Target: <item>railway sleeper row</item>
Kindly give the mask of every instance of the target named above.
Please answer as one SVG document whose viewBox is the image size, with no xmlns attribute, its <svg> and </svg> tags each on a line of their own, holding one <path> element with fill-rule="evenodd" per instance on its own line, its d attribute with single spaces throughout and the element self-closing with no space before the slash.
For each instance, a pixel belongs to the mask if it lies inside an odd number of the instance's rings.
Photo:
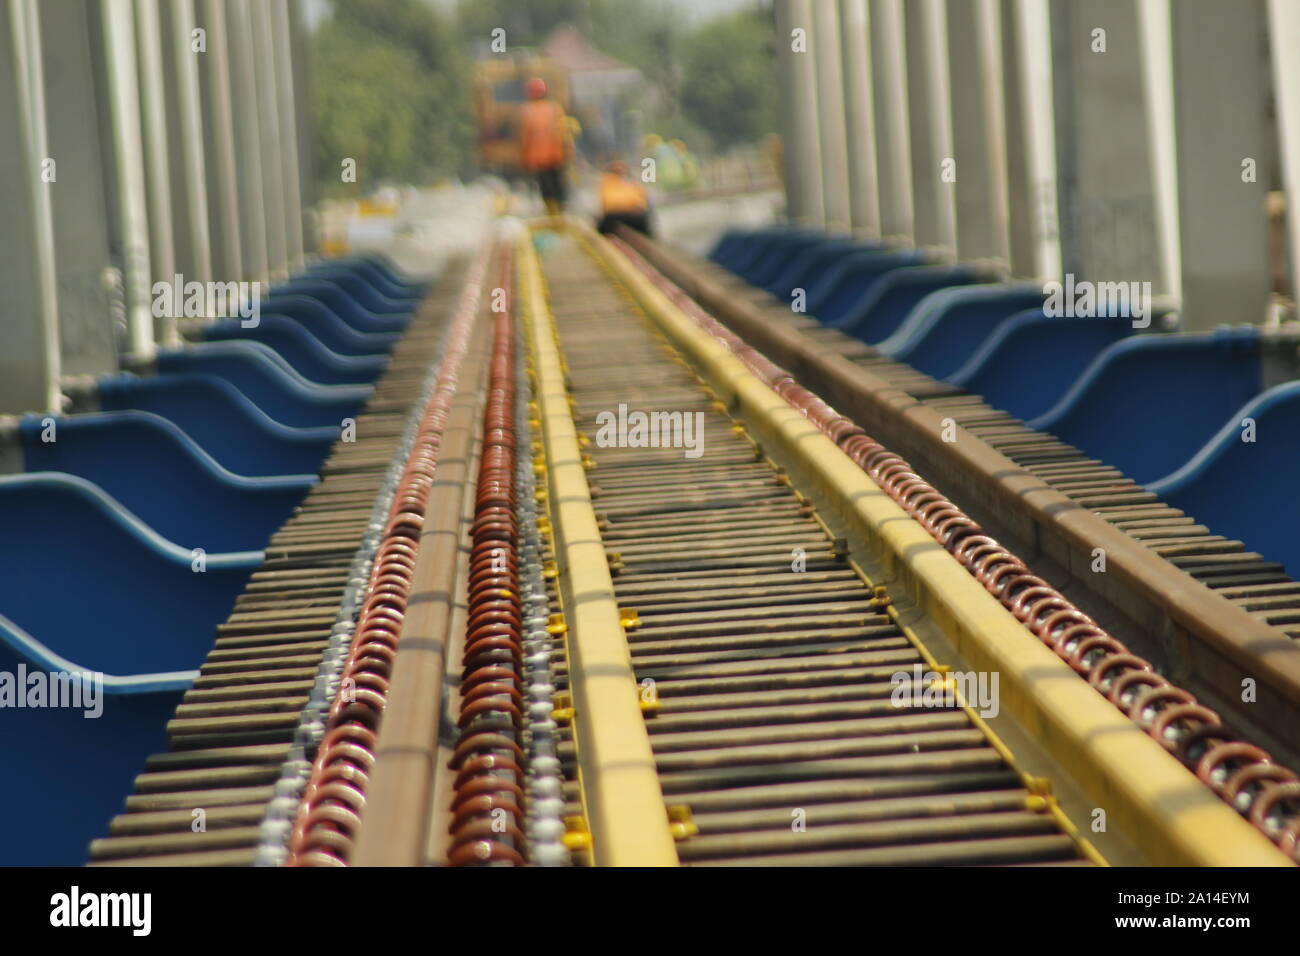
<svg viewBox="0 0 1300 956">
<path fill-rule="evenodd" d="M 1197 522 L 1195 517 L 1168 505 L 1113 467 L 986 404 L 980 397 L 935 379 L 803 314 L 714 264 L 689 258 L 626 232 L 622 238 L 709 311 L 779 363 L 796 371 L 802 381 L 924 472 L 928 481 L 1035 564 L 1083 609 L 1288 762 L 1300 766 L 1300 747 L 1289 730 L 1300 716 L 1300 585 L 1280 565 Z M 1153 558 L 1142 561 L 1141 581 L 1123 567 L 1097 573 L 1095 525 L 1052 525 L 1066 510 L 1056 505 L 1036 519 L 1014 495 L 1029 497 L 1034 488 L 1019 477 L 1027 477 L 1140 544 Z M 958 440 L 976 446 L 963 460 L 926 431 L 951 422 Z M 1200 619 L 1172 620 L 1194 605 Z M 1241 693 L 1246 679 L 1259 688 L 1256 696 Z M 921 406 L 928 412 L 923 421 L 907 405 Z M 1224 603 L 1203 602 L 1210 594 Z"/>
<path fill-rule="evenodd" d="M 494 316 L 493 425 L 483 425 L 482 372 L 472 375 L 456 427 L 482 429 L 496 472 L 480 472 L 473 571 L 468 577 L 474 452 L 453 473 L 466 490 L 430 518 L 460 541 L 441 551 L 440 587 L 471 588 L 447 613 L 447 643 L 424 682 L 386 680 L 348 762 L 350 795 L 342 801 L 313 776 L 312 851 L 295 829 L 291 860 L 267 850 L 269 819 L 305 819 L 286 772 L 304 761 L 299 731 L 340 613 L 358 585 L 356 561 L 409 418 L 445 340 L 446 310 L 430 304 L 413 325 L 358 425 L 358 442 L 335 446 L 318 487 L 275 537 L 168 729 L 169 751 L 152 757 L 108 835 L 91 846 L 96 865 L 348 863 L 355 842 L 362 863 L 602 864 L 622 840 L 653 862 L 695 865 L 1082 865 L 1170 858 L 1167 845 L 1147 847 L 1087 832 L 1086 789 L 1013 718 L 999 714 L 997 671 L 952 673 L 964 653 L 928 643 L 935 630 L 908 595 L 873 584 L 856 543 L 832 526 L 703 374 L 644 312 L 582 236 L 569 229 L 539 259 L 527 240 L 519 245 L 516 326 L 527 329 L 529 374 L 510 426 L 510 321 Z M 616 608 L 618 639 L 593 669 L 589 606 L 603 579 Z M 610 762 L 611 740 L 599 728 L 611 677 L 626 736 L 644 741 L 645 761 Z M 510 581 L 489 608 L 471 584 L 502 547 L 508 545 Z M 492 613 L 499 636 L 465 656 L 466 607 Z M 629 440 L 628 412 L 655 410 L 664 441 Z M 961 420 L 991 439 L 1012 432 L 996 417 L 972 410 Z M 577 542 L 561 528 L 570 509 L 587 510 L 592 531 Z M 374 768 L 379 809 L 367 820 L 365 779 Z M 1190 774 L 1177 778 L 1203 813 L 1206 793 Z M 1078 472 L 1069 456 L 1039 468 L 1044 476 Z M 1102 479 L 1086 470 L 1069 488 L 1088 495 Z M 415 668 L 427 642 L 417 641 L 396 665 Z M 335 697 L 331 727 L 357 723 Z M 416 686 L 433 699 L 437 716 L 408 699 Z M 977 404 L 967 396 L 945 396 L 954 415 Z M 1157 538 L 1195 553 L 1196 535 Z M 580 468 L 581 494 L 555 476 Z M 433 584 L 415 579 L 409 600 L 423 601 Z M 510 481 L 510 449 L 530 449 Z M 421 773 L 403 773 L 419 739 Z M 377 724 L 387 708 L 397 712 L 393 729 Z M 596 586 L 576 600 L 577 575 Z M 483 368 L 483 329 L 472 361 Z M 442 284 L 473 271 L 460 266 Z"/>
<path fill-rule="evenodd" d="M 293 759 L 300 717 L 320 677 L 320 668 L 346 595 L 358 589 L 356 558 L 368 535 L 373 535 L 374 508 L 430 369 L 440 353 L 456 291 L 465 280 L 470 264 L 456 259 L 450 262 L 393 353 L 356 425 L 355 441 L 337 443 L 321 469 L 321 480 L 268 543 L 263 564 L 254 572 L 226 621 L 218 627 L 213 647 L 167 727 L 168 749 L 149 757 L 122 812 L 111 820 L 107 835 L 90 845 L 91 865 L 166 865 L 238 866 L 256 863 L 268 806 L 285 793 L 282 781 L 285 762 Z"/>
<path fill-rule="evenodd" d="M 811 508 L 706 392 L 691 370 L 638 320 L 589 258 L 577 250 L 547 256 L 546 273 L 574 401 L 574 415 L 593 461 L 591 488 L 603 536 L 619 567 L 612 581 L 621 606 L 634 608 L 638 622 L 628 633 L 631 657 L 648 715 L 646 723 L 665 800 L 690 831 L 676 848 L 682 864 L 822 865 L 1008 863 L 1087 863 L 1097 858 L 1049 800 L 1007 760 L 1005 752 L 956 700 L 941 707 L 896 707 L 890 697 L 925 695 L 926 685 L 911 683 L 915 669 L 933 675 L 931 664 L 890 617 L 888 598 L 871 590 L 827 536 Z M 679 448 L 601 447 L 598 417 L 620 405 L 697 414 L 703 426 L 703 457 L 693 461 Z M 559 750 L 572 779 L 577 769 L 572 739 Z M 611 355 L 637 355 L 635 370 L 609 360 Z"/>
</svg>

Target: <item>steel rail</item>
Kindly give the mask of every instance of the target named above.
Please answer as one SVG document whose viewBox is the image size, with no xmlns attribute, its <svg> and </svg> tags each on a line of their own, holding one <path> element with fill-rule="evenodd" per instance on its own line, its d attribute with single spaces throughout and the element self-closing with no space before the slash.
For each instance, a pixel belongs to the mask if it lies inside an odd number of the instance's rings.
<svg viewBox="0 0 1300 956">
<path fill-rule="evenodd" d="M 477 479 L 469 561 L 468 614 L 459 691 L 459 734 L 450 768 L 456 772 L 450 809 L 452 816 L 448 862 L 452 865 L 522 865 L 525 861 L 526 715 L 523 650 L 524 612 L 520 594 L 520 562 L 516 488 L 517 443 L 514 422 L 516 409 L 513 324 L 509 300 L 511 265 L 508 245 L 503 247 L 499 268 L 499 300 L 494 305 L 490 373 L 482 426 L 482 450 Z"/>
<path fill-rule="evenodd" d="M 351 633 L 384 515 L 374 510 L 396 486 L 395 458 L 403 460 L 413 407 L 423 402 L 425 386 L 446 338 L 452 303 L 467 274 L 465 263 L 454 263 L 444 274 L 393 351 L 389 364 L 356 422 L 356 441 L 337 443 L 321 469 L 321 481 L 269 542 L 264 563 L 253 575 L 226 622 L 218 628 L 214 646 L 168 726 L 168 750 L 149 757 L 122 812 L 111 821 L 108 835 L 91 845 L 92 865 L 246 865 L 278 862 L 310 763 L 306 760 L 322 710 L 329 705 L 324 690 L 337 685 L 337 670 Z"/>
<path fill-rule="evenodd" d="M 451 405 L 462 386 L 460 379 L 479 312 L 491 245 L 485 244 L 473 263 L 453 320 L 434 388 L 422 412 L 417 432 L 391 505 L 353 637 L 344 664 L 289 841 L 289 865 L 347 865 L 365 803 L 379 727 L 386 708 L 392 670 L 400 641 L 426 514 Z"/>
<path fill-rule="evenodd" d="M 388 691 L 388 699 L 375 748 L 364 807 L 350 863 L 357 866 L 417 866 L 446 859 L 432 812 L 443 757 L 440 736 L 444 705 L 449 694 L 449 670 L 459 658 L 457 650 L 460 603 L 456 597 L 468 572 L 462 546 L 472 475 L 479 453 L 476 432 L 484 401 L 479 383 L 487 369 L 487 327 L 478 323 L 465 358 L 462 378 L 470 387 L 458 391 L 449 408 L 419 540 L 419 546 Z"/>
</svg>

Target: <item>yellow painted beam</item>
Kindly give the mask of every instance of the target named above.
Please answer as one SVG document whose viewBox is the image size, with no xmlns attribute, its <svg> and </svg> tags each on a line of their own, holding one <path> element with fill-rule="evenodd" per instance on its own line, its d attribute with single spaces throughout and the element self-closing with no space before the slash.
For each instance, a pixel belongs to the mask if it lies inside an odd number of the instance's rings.
<svg viewBox="0 0 1300 956">
<path fill-rule="evenodd" d="M 609 866 L 676 866 L 679 861 L 640 704 L 639 692 L 583 464 L 540 264 L 528 234 L 517 245 L 518 285 L 535 371 L 536 391 L 547 470 L 547 499 L 566 626 L 566 642 L 581 791 L 591 833 L 593 862 Z"/>
<path fill-rule="evenodd" d="M 569 227 L 625 288 L 773 459 L 787 469 L 795 486 L 812 495 L 819 510 L 839 516 L 886 570 L 884 584 L 893 594 L 908 594 L 921 612 L 937 625 L 973 668 L 999 674 L 1001 703 L 1106 813 L 1108 831 L 1122 833 L 1159 865 L 1266 866 L 1290 864 L 1279 850 L 1155 741 L 1101 696 L 1021 624 L 936 541 L 815 426 L 755 376 L 730 351 L 683 313 L 610 243 L 584 223 L 570 219 Z"/>
</svg>

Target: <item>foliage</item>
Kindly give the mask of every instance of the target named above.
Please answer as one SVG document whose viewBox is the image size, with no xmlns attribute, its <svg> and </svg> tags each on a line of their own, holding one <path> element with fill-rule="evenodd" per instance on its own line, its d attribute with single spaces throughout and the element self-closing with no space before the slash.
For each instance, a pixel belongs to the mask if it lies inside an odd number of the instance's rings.
<svg viewBox="0 0 1300 956">
<path fill-rule="evenodd" d="M 469 83 L 471 64 L 452 22 L 421 0 L 333 0 L 333 16 L 319 27 L 312 41 L 312 92 L 316 137 L 317 179 L 329 194 L 365 193 L 383 180 L 420 183 L 465 170 L 472 140 Z M 357 185 L 341 183 L 340 164 L 346 156 L 357 160 Z"/>
<path fill-rule="evenodd" d="M 702 128 L 709 130 L 716 145 L 722 149 L 756 141 L 775 129 L 776 103 L 775 66 L 770 15 L 754 10 L 743 10 L 707 23 L 685 39 L 682 52 L 682 86 L 690 94 L 682 97 L 682 109 L 686 117 Z"/>
</svg>

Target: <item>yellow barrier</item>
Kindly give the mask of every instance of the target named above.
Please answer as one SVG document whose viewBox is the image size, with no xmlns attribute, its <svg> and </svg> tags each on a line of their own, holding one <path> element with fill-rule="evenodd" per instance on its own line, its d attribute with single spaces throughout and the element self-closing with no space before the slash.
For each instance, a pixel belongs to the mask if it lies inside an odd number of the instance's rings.
<svg viewBox="0 0 1300 956">
<path fill-rule="evenodd" d="M 674 866 L 679 862 L 640 703 L 639 692 L 583 464 L 540 266 L 530 236 L 525 235 L 517 245 L 519 299 L 525 314 L 528 341 L 535 369 L 537 403 L 547 467 L 547 497 L 566 626 L 565 640 L 577 747 L 580 785 L 591 834 L 593 860 L 597 865 Z"/>
</svg>

